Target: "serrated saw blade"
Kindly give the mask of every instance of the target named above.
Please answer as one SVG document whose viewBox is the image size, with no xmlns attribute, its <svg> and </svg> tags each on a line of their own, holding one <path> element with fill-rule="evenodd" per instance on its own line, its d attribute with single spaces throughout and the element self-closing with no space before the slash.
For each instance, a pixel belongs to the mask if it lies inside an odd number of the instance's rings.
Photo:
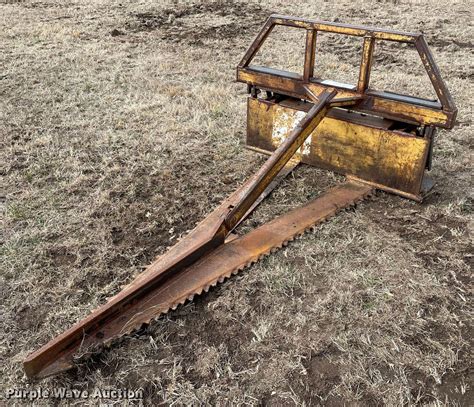
<svg viewBox="0 0 474 407">
<path fill-rule="evenodd" d="M 329 190 L 302 207 L 293 210 L 261 226 L 242 236 L 236 237 L 215 249 L 189 266 L 176 273 L 153 289 L 124 307 L 118 309 L 113 314 L 101 319 L 100 307 L 94 311 L 96 322 L 93 329 L 83 332 L 80 339 L 60 350 L 52 362 L 44 365 L 34 377 L 45 377 L 74 367 L 75 358 L 95 352 L 101 347 L 112 343 L 119 338 L 141 328 L 145 324 L 149 324 L 152 320 L 182 304 L 228 278 L 254 263 L 263 257 L 283 246 L 319 223 L 334 215 L 339 211 L 353 205 L 372 193 L 373 187 L 352 181 L 348 181 Z M 36 363 L 35 369 L 41 361 L 42 353 L 55 351 L 55 346 L 60 347 L 60 340 L 56 338 L 24 361 L 25 370 L 28 371 L 28 363 Z M 64 333 L 81 330 L 81 321 Z M 139 275 L 130 285 L 143 283 L 144 279 Z"/>
</svg>

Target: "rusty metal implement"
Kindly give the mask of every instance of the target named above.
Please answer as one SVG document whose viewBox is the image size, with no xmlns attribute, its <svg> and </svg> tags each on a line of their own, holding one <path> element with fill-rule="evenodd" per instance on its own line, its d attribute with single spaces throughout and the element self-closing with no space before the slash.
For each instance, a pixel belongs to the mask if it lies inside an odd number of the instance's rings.
<svg viewBox="0 0 474 407">
<path fill-rule="evenodd" d="M 27 377 L 42 378 L 74 367 L 76 357 L 87 355 L 140 327 L 222 281 L 304 233 L 308 229 L 368 196 L 377 188 L 419 201 L 432 184 L 425 175 L 425 169 L 431 166 L 432 145 L 435 127 L 453 128 L 456 108 L 422 35 L 271 15 L 237 68 L 237 80 L 249 84 L 247 145 L 254 150 L 271 155 L 262 167 L 179 242 L 156 260 L 128 286 L 88 316 L 27 357 L 23 363 Z M 303 207 L 294 210 L 242 236 L 235 234 L 235 229 L 289 172 L 301 162 L 348 175 L 347 181 L 331 189 Z M 412 44 L 416 47 L 439 98 L 439 102 L 371 90 L 369 84 L 373 50 L 377 41 L 381 39 Z M 314 76 L 317 31 L 364 37 L 358 84 L 354 86 L 326 81 Z M 296 27 L 307 31 L 304 75 L 248 65 L 276 25 Z"/>
</svg>

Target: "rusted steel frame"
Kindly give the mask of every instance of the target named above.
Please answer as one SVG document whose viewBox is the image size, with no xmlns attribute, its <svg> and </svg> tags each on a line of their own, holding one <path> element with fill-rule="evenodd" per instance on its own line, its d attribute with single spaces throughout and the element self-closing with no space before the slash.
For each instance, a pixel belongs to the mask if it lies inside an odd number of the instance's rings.
<svg viewBox="0 0 474 407">
<path fill-rule="evenodd" d="M 420 35 L 415 42 L 415 46 L 420 56 L 422 62 L 428 74 L 430 80 L 442 105 L 444 110 L 456 113 L 457 109 L 453 99 L 442 77 L 438 67 L 428 46 L 424 37 Z"/>
<path fill-rule="evenodd" d="M 371 68 L 372 64 L 374 47 L 375 39 L 371 36 L 366 36 L 364 39 L 363 49 L 361 59 L 359 77 L 358 81 L 357 90 L 360 93 L 364 93 L 367 89 L 369 84 Z"/>
<path fill-rule="evenodd" d="M 226 235 L 222 223 L 227 210 L 226 201 L 204 220 L 182 240 L 175 245 L 164 255 L 151 264 L 143 274 L 142 283 L 137 286 L 129 286 L 84 319 L 70 328 L 30 355 L 24 361 L 24 369 L 28 376 L 32 377 L 44 370 L 63 353 L 79 346 L 85 336 L 95 336 L 99 338 L 105 334 L 101 330 L 101 326 L 106 320 L 119 314 L 129 307 L 140 297 L 152 290 L 176 272 L 189 265 L 219 245 L 224 243 Z"/>
<path fill-rule="evenodd" d="M 242 217 L 248 210 L 254 202 L 275 176 L 294 155 L 303 143 L 325 116 L 330 106 L 330 102 L 337 93 L 335 90 L 329 91 L 329 90 L 319 96 L 318 100 L 299 123 L 285 141 L 275 151 L 261 168 L 252 178 L 248 184 L 240 202 L 234 206 L 226 217 L 224 222 L 228 230 L 232 230 Z"/>
<path fill-rule="evenodd" d="M 239 67 L 243 67 L 247 65 L 249 61 L 251 61 L 275 26 L 273 22 L 271 17 L 269 17 L 260 31 L 252 42 L 251 46 L 247 50 L 238 66 Z"/>
<path fill-rule="evenodd" d="M 165 282 L 173 275 L 202 257 L 223 243 L 232 230 L 226 228 L 224 222 L 230 207 L 236 206 L 245 190 L 247 183 L 238 189 L 207 217 L 192 231 L 164 254 L 155 260 L 142 274 L 140 278 L 140 285 L 132 285 L 127 287 L 101 307 L 30 355 L 24 361 L 24 370 L 30 378 L 42 372 L 42 377 L 51 374 L 48 366 L 64 353 L 70 353 L 71 349 L 76 349 L 87 335 L 98 338 L 105 336 L 102 327 L 104 322 L 124 312 L 133 305 L 135 301 Z M 289 173 L 298 163 L 299 159 L 293 158 L 292 162 L 286 164 L 279 172 L 275 172 L 271 182 L 262 189 L 262 193 L 251 206 L 235 226 L 247 216 L 276 185 L 278 181 Z M 55 365 L 55 369 L 60 367 Z"/>
<path fill-rule="evenodd" d="M 438 96 L 442 106 L 443 110 L 453 115 L 453 123 L 457 112 L 454 102 L 442 78 L 439 70 L 424 37 L 421 33 L 411 33 L 392 30 L 386 30 L 377 28 L 335 23 L 277 15 L 271 15 L 267 20 L 261 32 L 257 36 L 239 64 L 238 68 L 243 68 L 247 67 L 275 25 L 280 25 L 306 29 L 308 33 L 315 31 L 312 35 L 316 36 L 316 31 L 322 31 L 346 35 L 367 37 L 372 39 L 364 43 L 364 53 L 368 53 L 368 58 L 362 57 L 359 80 L 357 91 L 368 88 L 368 81 L 370 74 L 370 64 L 362 65 L 365 60 L 370 62 L 372 58 L 373 45 L 374 40 L 385 40 L 389 41 L 414 44 L 421 58 L 426 71 Z M 304 76 L 303 79 L 307 82 L 311 76 L 309 73 L 311 65 L 307 63 L 305 58 Z M 306 53 L 308 51 L 308 35 L 307 37 Z"/>
<path fill-rule="evenodd" d="M 354 109 L 368 113 L 372 113 L 397 120 L 415 124 L 433 125 L 446 128 L 452 128 L 454 124 L 455 113 L 442 109 L 439 103 L 407 96 L 389 94 L 385 92 L 368 91 L 364 96 L 364 101 Z M 338 88 L 338 94 L 342 97 L 351 97 L 360 95 L 357 91 L 322 84 L 315 81 L 310 81 L 309 85 L 305 83 L 301 76 L 269 68 L 250 66 L 246 68 L 239 68 L 237 74 L 237 80 L 262 89 L 284 94 L 294 97 L 308 100 L 307 90 L 308 86 L 316 93 L 321 92 L 325 89 L 334 87 Z"/>
<path fill-rule="evenodd" d="M 188 266 L 211 250 L 205 250 L 206 235 L 202 233 L 203 228 L 211 227 L 211 231 L 216 230 L 215 224 L 222 224 L 222 208 L 228 209 L 229 198 L 191 232 L 164 255 L 160 257 L 149 266 L 135 282 L 141 281 L 140 286 L 131 286 L 127 287 L 101 307 L 93 312 L 87 317 L 27 357 L 24 362 L 24 369 L 29 377 L 39 376 L 44 377 L 72 366 L 65 366 L 58 362 L 64 355 L 72 355 L 86 337 L 99 339 L 105 337 L 102 325 L 111 318 L 115 318 L 132 306 L 135 301 L 166 282 L 170 274 Z M 299 159 L 293 158 L 280 172 L 265 190 L 241 220 L 245 219 L 258 204 L 273 190 L 280 180 L 288 174 L 299 164 Z M 176 259 L 184 255 L 179 256 L 179 252 L 183 252 L 190 256 L 186 263 L 181 263 L 181 267 L 176 263 L 175 267 L 169 268 L 169 258 Z M 192 251 L 186 251 L 186 246 L 194 247 L 192 238 L 200 234 L 201 251 L 197 253 Z M 212 236 L 212 232 L 207 235 Z M 220 242 L 224 243 L 223 238 Z"/>
<path fill-rule="evenodd" d="M 423 201 L 423 197 L 419 194 L 413 194 L 403 191 L 396 189 L 374 182 L 363 179 L 353 175 L 348 174 L 346 177 L 349 180 L 370 186 L 375 189 L 377 189 L 394 194 L 394 195 L 398 195 L 403 197 L 414 201 L 420 203 Z M 420 179 L 420 184 L 422 183 L 422 179 Z"/>
<path fill-rule="evenodd" d="M 356 203 L 373 192 L 373 188 L 364 184 L 350 181 L 336 186 L 327 191 L 302 207 L 296 208 L 245 234 L 219 247 L 186 269 L 172 280 L 159 288 L 135 305 L 127 314 L 127 324 L 117 324 L 120 333 L 128 333 L 134 328 L 148 322 L 161 313 L 175 308 L 177 304 L 182 303 L 212 286 L 258 260 L 262 255 L 266 255 L 274 250 L 286 245 L 290 241 L 318 223 L 334 215 L 340 210 Z"/>
<path fill-rule="evenodd" d="M 101 335 L 82 332 L 81 340 L 60 352 L 52 353 L 53 357 L 49 364 L 34 368 L 30 358 L 24 361 L 24 367 L 28 376 L 40 378 L 56 374 L 74 367 L 74 359 L 79 351 L 84 355 L 97 351 L 98 347 L 139 328 L 161 314 L 175 308 L 196 295 L 208 290 L 210 286 L 222 281 L 256 261 L 262 256 L 268 254 L 273 250 L 282 247 L 309 228 L 333 215 L 338 211 L 357 202 L 372 192 L 372 188 L 359 183 L 347 182 L 332 189 L 303 207 L 291 211 L 241 237 L 237 237 L 218 247 L 188 267 L 181 270 L 133 302 L 130 306 L 104 320 L 100 328 Z M 147 277 L 141 275 L 130 284 L 131 287 L 143 285 Z"/>
<path fill-rule="evenodd" d="M 273 14 L 270 18 L 273 24 L 299 28 L 312 29 L 332 33 L 363 37 L 367 35 L 371 35 L 376 39 L 407 43 L 414 43 L 417 38 L 423 34 L 419 33 L 413 33 L 379 28 L 375 27 L 353 25 L 340 23 L 329 22 L 310 19 L 306 19 L 288 16 Z"/>
<path fill-rule="evenodd" d="M 305 19 L 287 16 L 272 14 L 265 23 L 263 28 L 256 37 L 240 62 L 238 67 L 247 67 L 275 25 L 280 25 L 311 30 L 321 31 L 333 33 L 364 37 L 369 35 L 376 39 L 407 43 L 413 43 L 423 34 L 417 33 L 413 33 L 391 30 L 386 30 L 378 28 L 321 21 L 310 19 Z"/>
<path fill-rule="evenodd" d="M 26 358 L 24 362 L 24 368 L 29 376 L 34 376 L 46 369 L 60 354 L 78 346 L 85 335 L 100 337 L 105 336 L 100 327 L 106 320 L 120 314 L 133 305 L 135 301 L 165 282 L 176 273 L 193 263 L 220 245 L 224 244 L 226 238 L 241 220 L 251 209 L 253 204 L 267 188 L 292 157 L 307 137 L 322 119 L 328 108 L 330 100 L 335 96 L 336 91 L 328 91 L 321 96 L 319 101 L 307 115 L 303 121 L 293 133 L 293 137 L 271 156 L 258 172 L 248 181 L 228 198 L 190 233 L 167 252 L 148 267 L 141 278 L 139 285 L 133 285 L 126 288 L 104 305 L 96 310 L 87 317 Z"/>
<path fill-rule="evenodd" d="M 253 211 L 273 190 L 277 185 L 301 163 L 301 159 L 295 155 L 288 161 L 278 174 L 270 183 L 266 188 L 254 202 L 244 215 L 234 227 L 234 229 L 250 215 Z"/>
<path fill-rule="evenodd" d="M 303 79 L 305 82 L 309 82 L 310 78 L 313 76 L 314 72 L 315 55 L 317 34 L 315 30 L 309 29 L 306 34 L 305 58 L 304 65 L 304 70 Z"/>
<path fill-rule="evenodd" d="M 360 95 L 355 95 L 348 97 L 340 97 L 336 99 L 332 99 L 329 103 L 331 108 L 336 107 L 345 107 L 349 106 L 353 107 L 357 106 L 360 102 L 364 100 L 364 97 Z M 307 97 L 311 102 L 315 103 L 319 103 L 321 99 L 321 96 L 314 93 L 312 89 L 308 85 L 304 85 L 306 91 Z M 310 108 L 308 112 L 312 109 Z"/>
<path fill-rule="evenodd" d="M 352 96 L 354 97 L 349 97 L 339 98 L 332 103 L 331 102 L 331 107 L 351 107 L 355 110 L 359 104 L 363 102 L 365 97 L 361 96 Z"/>
<path fill-rule="evenodd" d="M 420 188 L 430 143 L 427 137 L 419 137 L 401 130 L 393 130 L 394 121 L 356 113 L 352 106 L 350 111 L 342 109 L 333 109 L 329 111 L 324 120 L 313 132 L 309 141 L 310 145 L 301 159 L 303 163 L 345 175 L 353 175 L 370 182 L 374 182 L 382 189 L 421 201 Z M 289 98 L 285 101 L 262 100 L 248 97 L 248 115 L 251 123 L 247 132 L 247 145 L 252 149 L 271 154 L 279 144 L 273 137 L 273 129 L 279 118 L 284 117 L 286 126 L 291 126 L 297 116 L 296 111 L 306 112 L 313 104 Z"/>
</svg>

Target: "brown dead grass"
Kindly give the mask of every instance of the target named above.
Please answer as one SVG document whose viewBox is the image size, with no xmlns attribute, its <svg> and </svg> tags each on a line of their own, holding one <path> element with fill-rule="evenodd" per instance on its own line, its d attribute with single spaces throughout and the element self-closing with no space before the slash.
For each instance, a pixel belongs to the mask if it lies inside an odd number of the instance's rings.
<svg viewBox="0 0 474 407">
<path fill-rule="evenodd" d="M 470 376 L 472 225 L 471 153 L 473 76 L 472 15 L 467 2 L 404 1 L 352 2 L 167 1 L 160 2 L 28 1 L 0 5 L 0 130 L 2 149 L 3 217 L 0 350 L 2 362 L 2 388 L 35 386 L 24 378 L 20 362 L 27 354 L 82 317 L 113 294 L 244 180 L 264 158 L 243 149 L 245 126 L 245 86 L 233 83 L 236 64 L 267 15 L 272 12 L 424 32 L 459 107 L 458 126 L 450 132 L 441 131 L 437 140 L 433 174 L 439 185 L 422 206 L 381 192 L 376 198 L 321 225 L 318 230 L 157 322 L 72 372 L 43 382 L 44 387 L 63 386 L 92 390 L 98 387 L 145 388 L 146 405 L 164 404 L 375 405 L 472 405 L 472 382 Z M 297 170 L 257 211 L 250 222 L 253 226 L 304 202 L 341 178 L 306 166 Z M 382 59 L 381 83 L 409 87 L 417 83 L 417 73 L 399 74 L 390 58 Z M 343 43 L 337 44 L 343 65 L 352 61 Z M 282 45 L 277 54 L 291 64 L 291 49 Z"/>
</svg>

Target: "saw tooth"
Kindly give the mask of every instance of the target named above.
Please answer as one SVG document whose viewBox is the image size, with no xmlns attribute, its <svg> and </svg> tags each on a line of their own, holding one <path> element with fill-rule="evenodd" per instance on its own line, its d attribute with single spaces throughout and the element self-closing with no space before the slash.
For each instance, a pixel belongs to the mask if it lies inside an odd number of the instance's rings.
<svg viewBox="0 0 474 407">
<path fill-rule="evenodd" d="M 252 259 L 245 264 L 219 277 L 211 283 L 198 289 L 196 293 L 188 295 L 181 303 L 183 303 L 187 300 L 192 301 L 196 295 L 200 295 L 204 292 L 208 292 L 211 286 L 215 286 L 219 283 L 223 283 L 228 278 L 237 274 L 244 269 L 249 268 L 266 256 L 276 252 L 280 249 L 287 246 L 291 242 L 309 232 L 315 233 L 318 225 L 326 221 L 331 217 L 353 205 L 356 203 L 354 202 L 348 206 L 342 207 L 337 207 L 330 213 L 326 216 L 307 228 L 303 232 L 298 232 L 276 246 L 261 254 L 257 257 Z M 179 304 L 172 305 L 172 307 L 165 311 L 160 313 L 161 314 L 167 313 L 170 309 L 175 310 Z M 159 316 L 157 314 L 156 320 Z"/>
<path fill-rule="evenodd" d="M 110 349 L 111 345 L 112 347 L 113 341 L 114 340 L 108 340 L 102 343 L 102 347 L 105 349 Z"/>
<path fill-rule="evenodd" d="M 167 308 L 161 309 L 153 316 L 143 321 L 139 321 L 139 317 L 133 326 L 127 326 L 124 331 L 117 335 L 108 339 L 101 343 L 97 344 L 97 349 L 109 348 L 113 345 L 123 341 L 126 336 L 138 331 L 144 327 L 149 326 L 154 321 L 158 320 L 163 314 L 167 314 L 171 310 L 176 310 L 181 305 L 185 304 L 187 300 L 193 301 L 196 295 L 200 295 L 204 292 L 208 292 L 211 286 L 215 286 L 219 283 L 223 283 L 228 278 L 253 265 L 263 258 L 273 253 L 277 252 L 280 248 L 288 246 L 289 243 L 301 237 L 305 232 L 316 232 L 318 225 L 332 217 L 338 213 L 351 207 L 355 206 L 366 198 L 374 196 L 371 191 L 362 197 L 354 200 L 350 205 L 342 207 L 335 207 L 333 211 L 306 228 L 302 231 L 296 232 L 286 240 L 269 249 L 246 263 L 233 270 L 228 271 L 224 274 L 219 276 L 209 284 L 196 289 L 196 292 L 187 294 L 179 299 L 178 301 Z M 127 287 L 136 279 L 134 277 L 130 283 L 123 285 L 123 289 Z M 114 295 L 108 298 L 112 298 L 116 295 Z"/>
</svg>

